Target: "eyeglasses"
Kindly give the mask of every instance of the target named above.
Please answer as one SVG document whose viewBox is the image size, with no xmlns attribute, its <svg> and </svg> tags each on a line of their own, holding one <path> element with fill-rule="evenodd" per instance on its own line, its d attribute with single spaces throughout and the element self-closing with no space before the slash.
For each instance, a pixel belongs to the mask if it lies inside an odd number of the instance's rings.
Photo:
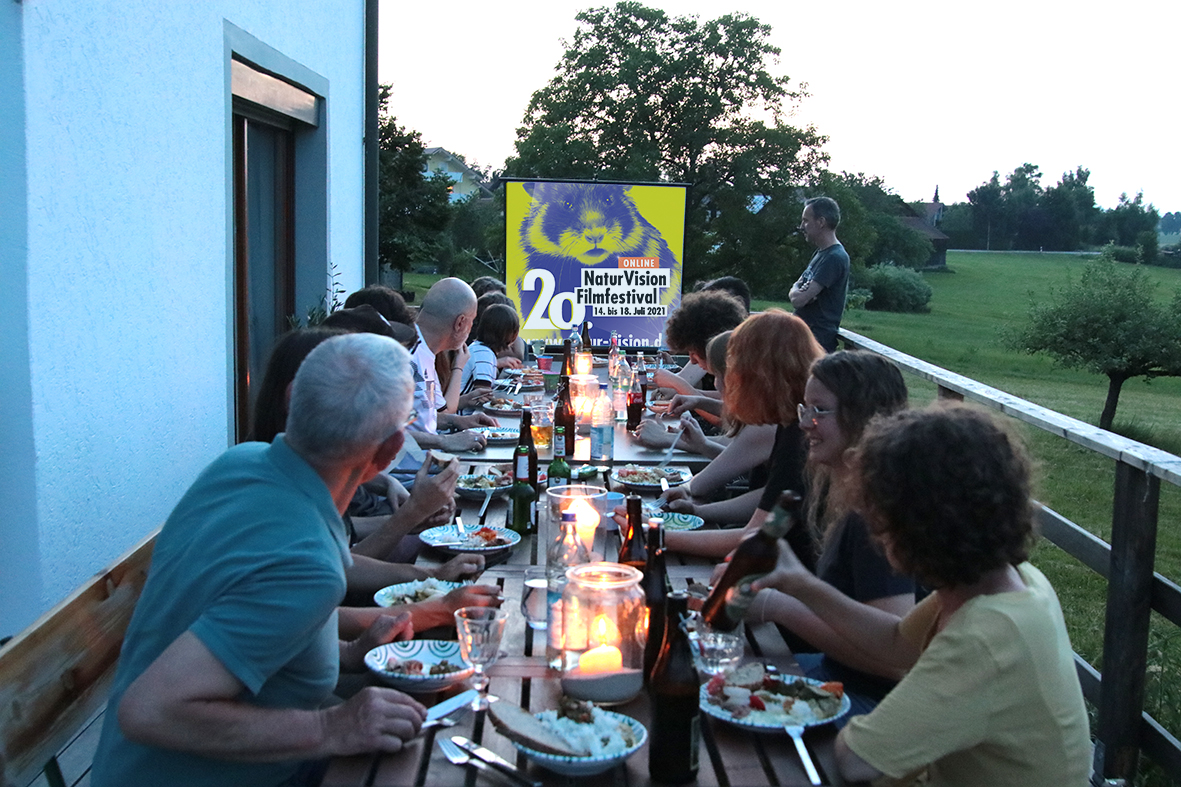
<svg viewBox="0 0 1181 787">
<path fill-rule="evenodd" d="M 797 415 L 801 424 L 810 423 L 814 426 L 818 424 L 818 419 L 823 416 L 829 416 L 836 412 L 835 408 L 826 410 L 811 405 L 807 406 L 801 403 L 797 405 Z"/>
<path fill-rule="evenodd" d="M 406 420 L 403 424 L 401 428 L 403 429 L 407 429 L 419 420 L 419 415 L 416 410 L 412 410 Z"/>
</svg>

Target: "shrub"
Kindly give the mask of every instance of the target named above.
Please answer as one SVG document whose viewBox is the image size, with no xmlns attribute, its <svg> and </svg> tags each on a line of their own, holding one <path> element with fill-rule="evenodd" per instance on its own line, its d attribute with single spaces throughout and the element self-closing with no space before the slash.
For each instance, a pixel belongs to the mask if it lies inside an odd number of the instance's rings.
<svg viewBox="0 0 1181 787">
<path fill-rule="evenodd" d="M 868 302 L 872 299 L 873 295 L 872 290 L 861 288 L 853 288 L 848 291 L 846 301 L 845 310 L 855 310 L 866 309 Z"/>
<path fill-rule="evenodd" d="M 870 310 L 901 312 L 929 312 L 929 302 L 932 296 L 932 289 L 921 274 L 912 269 L 890 265 L 878 265 L 865 269 L 854 285 L 860 289 L 868 289 L 872 294 L 865 307 Z"/>
</svg>

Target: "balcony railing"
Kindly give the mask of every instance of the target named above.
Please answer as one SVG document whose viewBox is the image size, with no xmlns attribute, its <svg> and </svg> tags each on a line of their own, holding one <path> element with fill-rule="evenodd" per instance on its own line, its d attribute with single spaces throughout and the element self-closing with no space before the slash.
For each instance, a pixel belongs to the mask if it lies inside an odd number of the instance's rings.
<svg viewBox="0 0 1181 787">
<path fill-rule="evenodd" d="M 1150 614 L 1154 610 L 1174 625 L 1181 625 L 1181 587 L 1154 571 L 1160 484 L 1162 480 L 1181 487 L 1181 458 L 1066 416 L 900 352 L 843 328 L 840 333 L 847 347 L 871 351 L 889 359 L 902 369 L 937 385 L 939 398 L 971 401 L 1000 412 L 1116 461 L 1110 545 L 1070 520 L 1043 506 L 1039 513 L 1040 534 L 1107 580 L 1102 674 L 1075 653 L 1075 662 L 1084 695 L 1098 710 L 1095 737 L 1094 770 L 1097 783 L 1104 778 L 1130 780 L 1135 775 L 1140 751 L 1156 762 L 1171 779 L 1181 780 L 1181 742 L 1143 710 L 1145 690 Z"/>
</svg>

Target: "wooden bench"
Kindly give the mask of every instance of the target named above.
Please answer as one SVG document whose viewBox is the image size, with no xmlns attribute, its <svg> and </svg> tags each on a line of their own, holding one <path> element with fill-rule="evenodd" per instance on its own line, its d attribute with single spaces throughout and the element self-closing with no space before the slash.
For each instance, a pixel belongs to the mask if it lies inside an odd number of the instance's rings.
<svg viewBox="0 0 1181 787">
<path fill-rule="evenodd" d="M 0 787 L 64 787 L 86 781 L 101 727 L 101 721 L 124 636 L 147 575 L 156 533 L 151 533 L 106 570 L 101 571 L 0 649 Z"/>
</svg>

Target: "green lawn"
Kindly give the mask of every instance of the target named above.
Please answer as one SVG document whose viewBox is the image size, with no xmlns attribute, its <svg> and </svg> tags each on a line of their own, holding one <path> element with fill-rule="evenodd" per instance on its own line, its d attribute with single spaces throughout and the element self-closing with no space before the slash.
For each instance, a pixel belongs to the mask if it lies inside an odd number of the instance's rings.
<svg viewBox="0 0 1181 787">
<path fill-rule="evenodd" d="M 948 253 L 949 272 L 924 274 L 934 291 L 930 313 L 912 315 L 862 311 L 846 313 L 842 326 L 906 353 L 1095 425 L 1105 399 L 1107 379 L 1103 376 L 1056 368 L 1048 357 L 1023 355 L 1003 347 L 1002 330 L 1023 324 L 1032 299 L 1044 299 L 1085 264 L 1080 258 L 1035 254 Z M 1047 505 L 1105 539 L 1109 539 L 1115 463 L 1037 429 L 1021 425 L 1039 467 L 1038 495 Z M 1054 546 L 1043 541 L 1033 559 L 1047 573 L 1059 593 L 1075 648 L 1101 670 L 1105 581 Z M 1117 432 L 1176 454 L 1181 454 L 1181 378 L 1163 378 L 1148 382 L 1136 379 L 1124 385 L 1115 422 Z M 1147 709 L 1176 735 L 1181 731 L 1181 632 L 1164 620 L 1154 619 L 1149 658 Z M 1181 490 L 1162 483 L 1156 570 L 1175 581 L 1181 580 Z M 1151 280 L 1159 283 L 1158 297 L 1166 301 L 1181 284 L 1181 270 L 1145 268 Z M 920 405 L 934 398 L 934 385 L 911 378 L 913 403 Z M 1155 785 L 1169 783 L 1148 769 L 1141 783 Z M 780 304 L 759 301 L 752 309 Z"/>
</svg>

